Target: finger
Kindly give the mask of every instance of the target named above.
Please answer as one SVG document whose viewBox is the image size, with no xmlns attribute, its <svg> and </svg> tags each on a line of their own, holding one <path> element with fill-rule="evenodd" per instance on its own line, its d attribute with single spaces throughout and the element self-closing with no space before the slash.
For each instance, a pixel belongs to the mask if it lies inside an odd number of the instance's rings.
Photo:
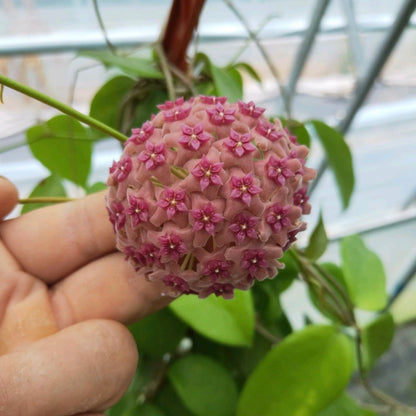
<svg viewBox="0 0 416 416">
<path fill-rule="evenodd" d="M 83 320 L 97 318 L 112 319 L 127 324 L 135 321 L 165 306 L 170 302 L 171 298 L 161 295 L 164 286 L 146 281 L 143 275 L 138 275 L 130 265 L 124 260 L 124 256 L 120 253 L 113 253 L 95 261 L 80 269 L 55 285 L 51 290 L 51 296 L 54 312 L 60 327 L 64 327 Z"/>
<path fill-rule="evenodd" d="M 72 202 L 51 206 L 30 212 L 18 218 L 0 224 L 0 235 L 9 250 L 27 272 L 40 278 L 49 284 L 53 283 L 92 260 L 93 260 L 115 249 L 115 239 L 111 224 L 108 219 L 104 201 L 105 193 L 101 192 Z"/>
<path fill-rule="evenodd" d="M 35 342 L 32 346 L 22 351 L 0 357 L 0 415 L 51 416 L 65 416 L 86 413 L 102 412 L 118 401 L 127 389 L 137 367 L 137 350 L 133 339 L 128 330 L 114 321 L 95 320 L 78 324 L 65 329 L 56 334 Z"/>
<path fill-rule="evenodd" d="M 4 177 L 0 175 L 0 219 L 4 218 L 8 214 L 9 214 L 16 205 L 18 201 L 18 194 L 17 190 L 13 184 L 8 180 Z"/>
</svg>

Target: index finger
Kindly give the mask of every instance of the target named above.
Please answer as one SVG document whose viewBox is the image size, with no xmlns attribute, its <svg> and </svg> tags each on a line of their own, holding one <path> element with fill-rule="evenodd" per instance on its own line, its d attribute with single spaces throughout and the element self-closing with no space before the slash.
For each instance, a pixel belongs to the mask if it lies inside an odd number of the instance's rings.
<svg viewBox="0 0 416 416">
<path fill-rule="evenodd" d="M 104 191 L 77 200 L 32 211 L 18 218 L 0 223 L 0 237 L 10 252 L 20 264 L 24 270 L 50 284 L 54 283 L 80 267 L 98 258 L 115 250 L 115 239 L 112 226 L 108 219 L 106 208 Z"/>
</svg>

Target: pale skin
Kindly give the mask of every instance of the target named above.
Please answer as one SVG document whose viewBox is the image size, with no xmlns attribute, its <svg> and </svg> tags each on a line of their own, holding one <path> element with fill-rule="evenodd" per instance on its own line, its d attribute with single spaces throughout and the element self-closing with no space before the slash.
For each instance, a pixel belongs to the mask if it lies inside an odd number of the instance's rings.
<svg viewBox="0 0 416 416">
<path fill-rule="evenodd" d="M 123 324 L 131 323 L 167 305 L 170 300 L 160 295 L 162 289 L 137 275 L 124 259 L 124 255 L 116 251 L 113 230 L 106 213 L 103 192 L 76 201 L 37 210 L 17 218 L 0 222 L 0 416 L 98 416 L 122 397 L 136 370 L 138 355 L 135 342 Z M 0 219 L 5 217 L 17 204 L 18 196 L 16 189 L 8 180 L 0 177 Z"/>
</svg>

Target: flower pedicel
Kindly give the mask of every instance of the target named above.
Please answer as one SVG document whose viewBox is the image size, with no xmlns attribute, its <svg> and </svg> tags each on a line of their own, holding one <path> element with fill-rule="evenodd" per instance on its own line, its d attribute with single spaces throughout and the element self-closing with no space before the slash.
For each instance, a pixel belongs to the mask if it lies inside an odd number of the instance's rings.
<svg viewBox="0 0 416 416">
<path fill-rule="evenodd" d="M 133 129 L 120 160 L 113 163 L 107 183 L 109 187 L 107 209 L 116 234 L 117 245 L 138 273 L 151 281 L 163 281 L 167 295 L 196 294 L 203 299 L 211 294 L 232 299 L 235 288 L 248 290 L 256 280 L 275 277 L 278 269 L 284 266 L 278 260 L 296 239 L 296 234 L 307 227 L 299 218 L 310 211 L 307 194 L 308 182 L 315 177 L 315 171 L 305 166 L 308 149 L 296 141 L 276 118 L 272 123 L 263 114 L 264 110 L 251 102 L 229 103 L 226 97 L 200 96 L 186 101 L 182 98 L 158 106 L 161 111 L 139 128 Z"/>
</svg>

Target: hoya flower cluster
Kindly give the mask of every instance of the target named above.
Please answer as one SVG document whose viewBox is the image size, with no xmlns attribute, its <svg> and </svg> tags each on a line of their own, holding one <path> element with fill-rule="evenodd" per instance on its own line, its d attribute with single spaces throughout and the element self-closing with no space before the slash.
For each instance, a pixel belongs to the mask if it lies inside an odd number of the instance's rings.
<svg viewBox="0 0 416 416">
<path fill-rule="evenodd" d="M 113 163 L 108 180 L 109 192 L 107 200 L 108 212 L 116 234 L 117 245 L 140 275 L 144 275 L 150 281 L 163 281 L 168 295 L 193 294 L 204 297 L 214 294 L 232 299 L 234 288 L 246 290 L 257 280 L 274 277 L 282 264 L 277 261 L 295 239 L 298 232 L 305 229 L 305 223 L 300 220 L 301 215 L 311 212 L 306 193 L 309 181 L 314 177 L 315 171 L 305 166 L 308 148 L 298 144 L 296 138 L 283 128 L 279 120 L 271 122 L 263 115 L 264 110 L 251 102 L 228 103 L 226 97 L 200 96 L 186 101 L 182 98 L 157 106 L 161 110 L 141 127 L 133 130 L 119 161 Z"/>
</svg>

